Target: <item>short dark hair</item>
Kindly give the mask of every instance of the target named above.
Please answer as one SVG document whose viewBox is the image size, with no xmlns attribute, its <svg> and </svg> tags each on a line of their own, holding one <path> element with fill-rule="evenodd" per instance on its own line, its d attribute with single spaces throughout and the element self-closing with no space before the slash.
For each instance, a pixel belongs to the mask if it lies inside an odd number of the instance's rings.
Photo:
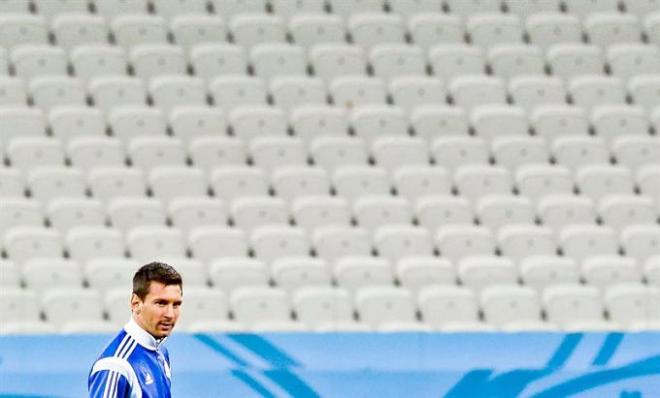
<svg viewBox="0 0 660 398">
<path fill-rule="evenodd" d="M 149 292 L 151 282 L 154 281 L 159 282 L 165 285 L 179 285 L 182 289 L 182 277 L 172 266 L 161 262 L 152 262 L 142 266 L 135 274 L 133 278 L 133 293 L 137 295 L 143 301 Z"/>
</svg>

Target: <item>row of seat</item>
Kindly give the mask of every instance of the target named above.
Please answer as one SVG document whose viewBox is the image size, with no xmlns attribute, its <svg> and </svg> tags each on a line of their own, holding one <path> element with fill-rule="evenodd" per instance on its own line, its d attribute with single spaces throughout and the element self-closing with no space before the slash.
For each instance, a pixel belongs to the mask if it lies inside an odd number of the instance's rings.
<svg viewBox="0 0 660 398">
<path fill-rule="evenodd" d="M 384 222 L 372 213 L 360 216 L 372 224 L 359 228 L 336 223 L 319 224 L 311 231 L 289 225 L 287 221 L 277 220 L 266 222 L 260 219 L 269 214 L 249 212 L 262 209 L 248 208 L 238 215 L 241 228 L 232 228 L 218 223 L 192 228 L 188 231 L 164 226 L 155 220 L 160 214 L 147 214 L 151 219 L 137 227 L 126 227 L 130 222 L 125 219 L 116 229 L 99 226 L 81 226 L 62 233 L 55 229 L 36 226 L 20 226 L 8 228 L 4 231 L 3 248 L 6 256 L 19 264 L 38 257 L 62 258 L 65 253 L 74 259 L 87 260 L 97 257 L 121 257 L 128 254 L 137 262 L 165 256 L 181 258 L 191 255 L 198 259 L 206 261 L 222 257 L 245 256 L 251 253 L 265 261 L 314 254 L 322 258 L 333 259 L 350 255 L 370 256 L 373 252 L 394 259 L 409 255 L 441 255 L 455 262 L 470 256 L 491 256 L 499 253 L 518 260 L 537 255 L 554 255 L 558 253 L 577 260 L 597 255 L 615 255 L 623 253 L 642 262 L 656 254 L 660 245 L 660 227 L 653 224 L 634 224 L 624 227 L 618 232 L 610 227 L 588 224 L 569 224 L 555 231 L 547 227 L 530 224 L 514 224 L 503 226 L 494 231 L 487 227 L 468 224 L 452 224 L 435 229 L 432 234 L 428 229 L 401 221 Z M 145 209 L 128 208 L 117 210 L 117 216 L 142 215 L 137 211 Z"/>
<path fill-rule="evenodd" d="M 10 48 L 20 43 L 49 44 L 51 39 L 50 32 L 58 45 L 68 48 L 81 44 L 112 42 L 127 48 L 138 44 L 175 42 L 185 48 L 201 43 L 231 41 L 247 47 L 262 43 L 291 41 L 306 46 L 327 42 L 353 42 L 365 48 L 378 44 L 412 42 L 427 48 L 436 43 L 462 43 L 467 41 L 486 48 L 500 43 L 522 43 L 526 39 L 542 47 L 560 43 L 579 43 L 587 41 L 600 46 L 616 43 L 649 41 L 657 44 L 660 39 L 660 12 L 639 16 L 614 12 L 593 12 L 582 21 L 575 15 L 552 12 L 531 15 L 525 19 L 511 14 L 489 13 L 484 9 L 480 13 L 469 16 L 464 23 L 461 17 L 434 12 L 417 14 L 405 22 L 400 15 L 384 13 L 354 13 L 345 22 L 340 16 L 329 14 L 297 14 L 287 23 L 281 16 L 269 14 L 241 14 L 223 19 L 217 16 L 196 13 L 176 15 L 170 22 L 160 16 L 135 13 L 116 16 L 109 24 L 102 17 L 77 13 L 58 15 L 49 25 L 44 17 L 27 14 L 3 14 L 0 18 L 3 27 L 0 31 L 0 44 Z"/>
<path fill-rule="evenodd" d="M 378 246 L 384 256 L 373 257 L 357 247 L 361 245 L 368 249 L 368 242 L 360 242 L 352 247 L 352 253 L 327 253 L 328 247 L 318 246 L 326 257 L 289 256 L 271 259 L 242 257 L 239 251 L 215 258 L 209 250 L 194 259 L 179 257 L 167 257 L 168 261 L 175 262 L 188 287 L 213 287 L 229 292 L 242 287 L 255 285 L 262 286 L 272 285 L 290 291 L 310 285 L 338 285 L 350 291 L 373 285 L 402 286 L 415 292 L 431 285 L 461 285 L 477 292 L 496 284 L 521 285 L 542 291 L 549 286 L 561 283 L 583 283 L 602 289 L 621 283 L 645 283 L 655 286 L 660 285 L 660 256 L 653 252 L 647 259 L 605 254 L 590 254 L 581 259 L 544 254 L 536 254 L 519 259 L 482 254 L 468 255 L 461 259 L 437 257 L 419 252 L 397 253 L 379 244 L 385 240 L 379 239 Z M 0 262 L 2 273 L 0 284 L 3 288 L 20 288 L 24 286 L 40 294 L 53 287 L 89 287 L 104 292 L 120 286 L 130 287 L 133 275 L 138 265 L 135 259 L 103 256 L 115 254 L 103 248 L 100 256 L 80 257 L 80 248 L 73 248 L 76 259 L 48 258 L 39 257 L 27 260 L 23 263 L 4 260 Z M 339 256 L 334 259 L 328 255 Z"/>
<path fill-rule="evenodd" d="M 349 327 L 358 320 L 369 328 L 387 328 L 387 324 L 394 323 L 399 330 L 403 324 L 413 329 L 415 324 L 419 330 L 440 330 L 458 326 L 464 329 L 468 324 L 477 329 L 512 328 L 552 329 L 559 327 L 569 330 L 581 329 L 590 324 L 599 329 L 640 328 L 645 323 L 658 323 L 660 313 L 654 304 L 660 297 L 659 289 L 631 283 L 611 286 L 602 296 L 595 287 L 572 284 L 560 284 L 549 287 L 540 295 L 530 288 L 510 285 L 494 285 L 477 295 L 464 287 L 430 286 L 415 295 L 403 287 L 372 286 L 359 289 L 352 297 L 345 289 L 321 286 L 309 286 L 298 290 L 289 295 L 282 289 L 270 287 L 245 287 L 234 290 L 229 296 L 219 290 L 189 287 L 185 290 L 182 319 L 179 327 L 186 328 L 197 322 L 226 322 L 232 319 L 245 326 L 261 329 L 260 324 L 297 321 L 302 324 L 300 328 L 288 324 L 288 329 L 327 328 L 341 330 L 344 325 Z M 10 289 L 0 293 L 0 304 L 7 315 L 2 324 L 14 321 L 38 322 L 41 308 L 50 324 L 61 327 L 70 322 L 102 322 L 105 310 L 111 322 L 122 324 L 129 315 L 128 298 L 125 289 L 109 292 L 105 297 L 105 305 L 97 292 L 85 288 L 52 289 L 44 293 L 41 304 L 33 292 Z M 605 323 L 605 313 L 611 322 Z M 481 324 L 480 315 L 487 324 Z"/>
</svg>

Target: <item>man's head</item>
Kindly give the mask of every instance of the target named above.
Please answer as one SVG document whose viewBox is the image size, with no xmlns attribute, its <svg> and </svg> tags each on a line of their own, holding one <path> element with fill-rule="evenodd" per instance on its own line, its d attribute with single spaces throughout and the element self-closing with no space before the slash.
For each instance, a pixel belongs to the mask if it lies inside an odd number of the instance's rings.
<svg viewBox="0 0 660 398">
<path fill-rule="evenodd" d="M 142 328 L 158 339 L 168 336 L 174 327 L 179 316 L 182 299 L 182 277 L 171 265 L 157 262 L 152 262 L 141 267 L 133 277 L 133 292 L 131 300 L 131 306 L 134 319 Z"/>
</svg>

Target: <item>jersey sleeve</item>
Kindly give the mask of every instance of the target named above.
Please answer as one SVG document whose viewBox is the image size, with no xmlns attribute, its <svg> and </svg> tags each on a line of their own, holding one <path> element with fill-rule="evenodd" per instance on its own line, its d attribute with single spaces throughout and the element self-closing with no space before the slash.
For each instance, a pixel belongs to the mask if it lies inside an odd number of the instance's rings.
<svg viewBox="0 0 660 398">
<path fill-rule="evenodd" d="M 130 385 L 126 377 L 118 372 L 110 370 L 100 370 L 90 376 L 88 385 L 89 395 L 90 398 L 126 398 L 130 397 Z"/>
</svg>

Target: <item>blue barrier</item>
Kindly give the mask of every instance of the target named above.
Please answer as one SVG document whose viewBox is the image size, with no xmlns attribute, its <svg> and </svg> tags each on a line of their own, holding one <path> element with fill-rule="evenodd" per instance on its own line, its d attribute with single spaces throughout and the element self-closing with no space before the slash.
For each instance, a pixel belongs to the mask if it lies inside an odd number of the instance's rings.
<svg viewBox="0 0 660 398">
<path fill-rule="evenodd" d="M 589 333 L 585 334 L 537 333 L 468 333 L 464 334 L 414 333 L 369 334 L 361 333 L 204 334 L 177 333 L 166 342 L 173 362 L 173 391 L 176 397 L 431 397 L 464 398 L 522 397 L 535 398 L 594 397 L 640 398 L 660 397 L 660 333 Z M 81 335 L 76 336 L 8 336 L 0 338 L 0 397 L 85 397 L 88 368 L 111 335 Z"/>
</svg>

